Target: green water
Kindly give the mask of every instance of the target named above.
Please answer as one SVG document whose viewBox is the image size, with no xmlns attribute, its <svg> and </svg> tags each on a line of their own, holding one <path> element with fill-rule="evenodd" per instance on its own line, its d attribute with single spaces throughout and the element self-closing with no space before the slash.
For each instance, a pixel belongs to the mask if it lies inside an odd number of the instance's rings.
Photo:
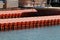
<svg viewBox="0 0 60 40">
<path fill-rule="evenodd" d="M 27 30 L 29 29 L 25 30 L 21 30 L 15 31 L 4 32 L 0 32 L 0 40 L 60 40 L 60 26 L 53 26 L 51 27 L 39 28 L 40 29 L 36 28 L 38 29 L 33 29 Z"/>
</svg>

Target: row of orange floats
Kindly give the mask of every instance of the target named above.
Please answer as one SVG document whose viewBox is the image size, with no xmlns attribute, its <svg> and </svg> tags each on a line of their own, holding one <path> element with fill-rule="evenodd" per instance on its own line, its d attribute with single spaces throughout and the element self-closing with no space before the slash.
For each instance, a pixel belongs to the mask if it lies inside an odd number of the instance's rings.
<svg viewBox="0 0 60 40">
<path fill-rule="evenodd" d="M 11 18 L 17 18 L 21 17 L 21 14 L 19 13 L 15 14 L 2 14 L 0 15 L 0 19 Z"/>
<path fill-rule="evenodd" d="M 28 10 L 24 9 L 26 10 L 14 10 L 4 11 L 0 11 L 0 19 L 4 19 L 7 18 L 5 19 L 10 18 L 17 18 L 24 17 L 28 17 L 32 16 L 32 13 L 34 15 L 37 11 L 34 9 L 26 9 Z"/>
<path fill-rule="evenodd" d="M 60 19 L 56 19 L 52 20 L 37 20 L 39 21 L 35 20 L 37 21 L 32 21 L 20 22 L 16 22 L 8 23 L 10 22 L 6 23 L 0 23 L 0 31 L 5 31 L 16 30 L 29 29 L 33 28 L 37 28 L 46 26 L 59 25 L 60 25 Z M 14 21 L 15 21 L 15 20 L 14 19 Z"/>
<path fill-rule="evenodd" d="M 7 14 L 2 14 L 4 13 L 0 14 L 0 19 L 4 19 L 11 18 L 15 18 L 26 17 L 30 17 L 35 15 L 34 12 L 29 12 L 27 13 L 16 13 L 12 14 L 14 13 L 10 14 L 9 13 Z"/>
<path fill-rule="evenodd" d="M 36 13 L 36 11 L 34 12 L 28 11 L 30 12 L 23 12 L 21 13 L 20 11 L 16 11 L 16 14 L 13 10 L 12 14 L 10 10 L 10 14 L 9 12 L 7 13 L 8 12 L 5 13 L 0 11 L 1 15 L 0 13 L 0 31 L 4 31 L 17 30 L 27 29 L 36 28 L 47 26 L 58 25 L 60 25 L 60 15 L 54 16 L 48 16 L 40 17 L 42 16 L 37 17 L 33 17 L 31 16 L 35 15 L 37 14 L 33 14 Z M 25 18 L 20 18 L 23 17 Z M 18 12 L 18 13 L 17 14 L 17 12 Z M 19 12 L 20 12 L 20 13 L 19 14 Z M 43 21 L 43 19 L 44 19 L 44 20 Z M 47 20 L 46 21 L 46 19 L 47 19 Z"/>
</svg>

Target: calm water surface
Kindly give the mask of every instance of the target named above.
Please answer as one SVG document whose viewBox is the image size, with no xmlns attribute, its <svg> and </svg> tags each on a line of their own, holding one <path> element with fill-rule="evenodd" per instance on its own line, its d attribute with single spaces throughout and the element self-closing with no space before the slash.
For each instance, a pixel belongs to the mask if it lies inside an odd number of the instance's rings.
<svg viewBox="0 0 60 40">
<path fill-rule="evenodd" d="M 24 30 L 13 31 L 5 32 L 0 32 L 0 40 L 60 40 L 60 26 L 59 25 L 57 26 L 48 27 L 36 29 Z"/>
</svg>

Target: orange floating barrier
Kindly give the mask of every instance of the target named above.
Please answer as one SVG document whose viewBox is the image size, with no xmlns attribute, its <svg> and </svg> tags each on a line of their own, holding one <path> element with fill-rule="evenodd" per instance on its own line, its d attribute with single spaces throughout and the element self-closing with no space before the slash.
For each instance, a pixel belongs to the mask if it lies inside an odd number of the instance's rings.
<svg viewBox="0 0 60 40">
<path fill-rule="evenodd" d="M 26 17 L 30 16 L 38 11 L 34 9 L 25 9 L 23 10 L 10 10 L 4 11 L 0 11 L 0 19 L 11 18 L 15 18 Z"/>
<path fill-rule="evenodd" d="M 48 16 L 36 17 L 29 17 L 19 18 L 7 19 L 0 19 L 0 31 L 4 31 L 15 30 L 19 30 L 20 28 L 20 30 L 24 29 L 37 28 L 46 26 L 59 25 L 60 25 L 60 15 L 55 15 L 57 16 Z"/>
</svg>

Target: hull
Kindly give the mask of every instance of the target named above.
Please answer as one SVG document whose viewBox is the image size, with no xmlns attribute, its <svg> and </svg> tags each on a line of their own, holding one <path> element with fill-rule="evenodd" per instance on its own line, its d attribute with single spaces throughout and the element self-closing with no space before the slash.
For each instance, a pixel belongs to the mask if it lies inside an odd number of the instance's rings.
<svg viewBox="0 0 60 40">
<path fill-rule="evenodd" d="M 56 15 L 60 15 L 60 8 L 58 7 L 46 7 L 44 8 L 37 8 L 35 9 L 39 12 L 37 12 L 39 16 L 45 16 Z"/>
</svg>

